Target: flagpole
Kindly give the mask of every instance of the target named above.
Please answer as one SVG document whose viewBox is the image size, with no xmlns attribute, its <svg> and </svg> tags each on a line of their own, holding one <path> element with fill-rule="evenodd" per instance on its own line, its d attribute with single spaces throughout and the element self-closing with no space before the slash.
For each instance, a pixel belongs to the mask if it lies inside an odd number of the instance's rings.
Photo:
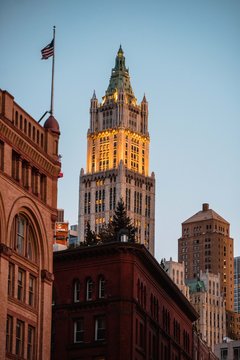
<svg viewBox="0 0 240 360">
<path fill-rule="evenodd" d="M 52 67 L 52 74 L 51 91 L 51 100 L 50 111 L 50 115 L 54 116 L 53 115 L 54 103 L 53 99 L 54 101 L 54 73 L 55 57 L 55 28 L 57 27 L 53 26 L 53 50 Z"/>
</svg>

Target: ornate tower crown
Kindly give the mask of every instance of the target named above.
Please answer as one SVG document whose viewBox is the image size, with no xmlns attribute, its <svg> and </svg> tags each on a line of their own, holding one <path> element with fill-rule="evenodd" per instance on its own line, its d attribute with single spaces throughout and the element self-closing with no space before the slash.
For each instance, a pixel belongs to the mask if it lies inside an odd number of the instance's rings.
<svg viewBox="0 0 240 360">
<path fill-rule="evenodd" d="M 114 210 L 119 199 L 123 197 L 128 213 L 137 229 L 137 241 L 145 244 L 153 254 L 154 248 L 154 225 L 155 181 L 153 173 L 149 178 L 149 148 L 150 140 L 148 130 L 148 104 L 144 94 L 142 102 L 138 104 L 131 85 L 129 71 L 126 67 L 124 53 L 120 45 L 115 61 L 115 65 L 111 72 L 109 84 L 100 104 L 94 92 L 90 102 L 90 125 L 87 136 L 88 145 L 86 174 L 82 169 L 80 177 L 79 225 L 79 239 L 83 242 L 87 222 L 91 224 L 91 229 L 98 233 L 103 225 L 109 222 L 114 214 Z"/>
<path fill-rule="evenodd" d="M 121 44 L 117 54 L 115 62 L 115 66 L 112 70 L 111 76 L 108 88 L 106 92 L 106 96 L 111 95 L 112 95 L 116 92 L 123 91 L 128 95 L 131 97 L 135 97 L 131 86 L 129 72 L 125 65 L 125 60 L 124 53 L 122 49 Z"/>
</svg>

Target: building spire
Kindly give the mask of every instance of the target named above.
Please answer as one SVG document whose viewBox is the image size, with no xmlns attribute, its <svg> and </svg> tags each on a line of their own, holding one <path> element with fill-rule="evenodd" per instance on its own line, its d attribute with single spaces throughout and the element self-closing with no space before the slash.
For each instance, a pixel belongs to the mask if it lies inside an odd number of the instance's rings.
<svg viewBox="0 0 240 360">
<path fill-rule="evenodd" d="M 121 45 L 120 45 L 115 61 L 115 66 L 112 70 L 112 71 L 108 88 L 106 92 L 106 96 L 114 94 L 117 89 L 118 93 L 122 87 L 126 93 L 131 97 L 135 97 L 131 86 L 129 72 L 127 68 L 126 69 L 124 53 Z"/>
</svg>

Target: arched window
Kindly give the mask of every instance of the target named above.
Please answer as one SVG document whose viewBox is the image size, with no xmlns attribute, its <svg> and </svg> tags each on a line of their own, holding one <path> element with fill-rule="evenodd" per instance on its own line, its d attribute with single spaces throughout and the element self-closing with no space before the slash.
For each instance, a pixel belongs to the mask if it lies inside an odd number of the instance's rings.
<svg viewBox="0 0 240 360">
<path fill-rule="evenodd" d="M 105 298 L 105 280 L 103 276 L 100 276 L 99 281 L 99 294 L 98 294 L 100 299 Z"/>
<path fill-rule="evenodd" d="M 93 282 L 91 278 L 89 278 L 86 283 L 86 300 L 88 301 L 92 300 L 93 290 Z"/>
<path fill-rule="evenodd" d="M 13 249 L 20 255 L 32 261 L 36 261 L 36 236 L 32 225 L 28 218 L 28 217 L 21 213 L 17 215 L 16 215 L 13 222 L 11 235 L 12 245 Z"/>
<path fill-rule="evenodd" d="M 80 282 L 77 278 L 77 280 L 74 280 L 73 285 L 73 298 L 74 302 L 79 302 L 80 300 Z"/>
</svg>

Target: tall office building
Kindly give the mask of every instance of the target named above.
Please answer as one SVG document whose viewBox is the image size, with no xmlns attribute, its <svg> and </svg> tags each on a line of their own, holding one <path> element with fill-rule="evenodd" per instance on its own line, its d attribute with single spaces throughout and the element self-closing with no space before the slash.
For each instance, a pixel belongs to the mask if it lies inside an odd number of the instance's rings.
<svg viewBox="0 0 240 360">
<path fill-rule="evenodd" d="M 137 230 L 136 235 L 137 241 L 145 245 L 153 255 L 154 251 L 155 181 L 154 172 L 149 177 L 149 147 L 150 139 L 148 129 L 148 105 L 145 95 L 139 105 L 131 86 L 129 72 L 126 67 L 124 54 L 121 45 L 116 57 L 115 66 L 112 70 L 109 84 L 102 101 L 98 102 L 95 92 L 92 97 L 90 108 L 90 125 L 87 135 L 87 159 L 86 174 L 81 168 L 79 196 L 79 216 L 78 229 L 80 242 L 84 241 L 86 226 L 89 221 L 92 230 L 98 233 L 103 225 L 111 220 L 118 201 L 123 198 L 128 214 Z"/>
<path fill-rule="evenodd" d="M 221 281 L 221 293 L 223 294 L 226 301 L 226 310 L 233 310 L 234 298 L 234 283 L 233 274 L 234 270 L 233 249 L 233 240 L 230 236 L 230 224 L 213 210 L 209 208 L 209 204 L 203 204 L 202 210 L 197 213 L 182 223 L 182 236 L 178 241 L 178 261 L 184 261 L 185 267 L 185 277 L 189 279 L 193 278 L 200 274 L 200 269 L 204 272 L 208 271 L 216 274 L 220 273 Z"/>
<path fill-rule="evenodd" d="M 240 256 L 234 258 L 234 310 L 235 312 L 240 314 Z"/>
</svg>

